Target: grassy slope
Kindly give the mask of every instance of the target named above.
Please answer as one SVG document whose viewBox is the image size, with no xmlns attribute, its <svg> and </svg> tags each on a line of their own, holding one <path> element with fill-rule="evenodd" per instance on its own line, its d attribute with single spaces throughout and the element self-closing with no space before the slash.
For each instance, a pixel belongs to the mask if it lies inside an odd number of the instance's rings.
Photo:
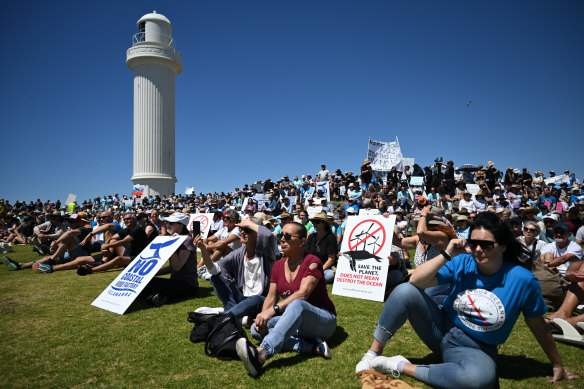
<svg viewBox="0 0 584 389">
<path fill-rule="evenodd" d="M 239 361 L 224 362 L 205 356 L 203 344 L 193 344 L 188 340 L 192 325 L 186 321 L 187 312 L 201 306 L 219 306 L 219 300 L 213 295 L 210 283 L 203 281 L 199 298 L 157 308 L 148 308 L 139 300 L 124 317 L 89 305 L 117 275 L 118 271 L 79 277 L 72 270 L 47 275 L 34 273 L 30 270 L 10 272 L 0 264 L 0 314 L 2 319 L 3 335 L 0 339 L 0 387 L 76 387 L 99 386 L 135 387 L 139 385 L 150 387 L 271 387 L 326 387 L 357 388 L 361 385 L 354 373 L 354 367 L 370 344 L 374 326 L 382 306 L 376 302 L 332 296 L 339 314 L 337 331 L 329 343 L 333 349 L 333 360 L 327 360 L 289 353 L 280 354 L 267 363 L 265 372 L 258 381 L 248 377 Z M 547 359 L 521 318 L 507 343 L 500 348 L 500 387 L 547 387 L 552 371 Z M 436 360 L 407 324 L 390 343 L 384 355 L 403 354 L 415 362 L 432 362 Z M 584 354 L 580 348 L 558 344 L 566 367 L 584 375 Z M 28 246 L 17 246 L 10 256 L 20 261 L 36 258 Z M 582 387 L 583 381 L 561 382 L 560 387 Z"/>
</svg>

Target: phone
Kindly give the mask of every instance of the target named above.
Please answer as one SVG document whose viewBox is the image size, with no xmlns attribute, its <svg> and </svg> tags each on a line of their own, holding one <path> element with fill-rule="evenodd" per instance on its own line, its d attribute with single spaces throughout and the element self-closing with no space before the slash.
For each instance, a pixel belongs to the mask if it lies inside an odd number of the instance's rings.
<svg viewBox="0 0 584 389">
<path fill-rule="evenodd" d="M 200 221 L 193 221 L 192 226 L 192 234 L 193 238 L 194 238 L 199 235 L 200 235 L 201 231 L 200 227 L 201 225 Z"/>
</svg>

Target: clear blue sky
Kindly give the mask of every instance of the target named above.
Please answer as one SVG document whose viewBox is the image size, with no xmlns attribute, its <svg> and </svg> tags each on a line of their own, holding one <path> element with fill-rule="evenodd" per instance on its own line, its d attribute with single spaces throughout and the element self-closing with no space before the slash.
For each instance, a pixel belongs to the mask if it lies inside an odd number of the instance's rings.
<svg viewBox="0 0 584 389">
<path fill-rule="evenodd" d="M 0 198 L 13 200 L 64 199 L 71 191 L 81 200 L 106 194 L 130 192 L 132 171 L 133 72 L 125 66 L 125 54 L 137 29 L 136 20 L 155 9 L 170 19 L 179 51 L 183 58 L 183 71 L 176 79 L 176 192 L 183 192 L 186 186 L 195 186 L 197 192 L 226 191 L 254 180 L 317 172 L 323 162 L 331 169 L 357 171 L 366 154 L 368 138 L 391 141 L 398 135 L 404 155 L 424 166 L 440 155 L 456 164 L 496 162 L 494 166 L 563 171 L 569 169 L 583 179 L 582 156 L 584 130 L 584 3 L 575 1 L 486 2 L 386 1 L 98 1 L 4 1 L 0 38 L 2 47 L 0 105 L 2 155 Z"/>
</svg>

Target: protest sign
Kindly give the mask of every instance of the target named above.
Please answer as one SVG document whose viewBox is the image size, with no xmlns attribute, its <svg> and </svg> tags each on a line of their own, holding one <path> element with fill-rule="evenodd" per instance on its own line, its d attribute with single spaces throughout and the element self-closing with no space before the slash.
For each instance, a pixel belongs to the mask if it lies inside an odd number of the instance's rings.
<svg viewBox="0 0 584 389">
<path fill-rule="evenodd" d="M 414 162 L 414 158 L 402 158 L 402 163 L 403 167 L 408 166 L 410 166 L 410 173 L 413 169 Z"/>
<path fill-rule="evenodd" d="M 330 188 L 329 181 L 324 181 L 322 182 L 317 182 L 316 187 L 317 191 L 320 190 L 322 191 L 327 200 L 327 202 L 330 202 Z"/>
<path fill-rule="evenodd" d="M 395 165 L 399 171 L 403 170 L 402 159 L 402 155 L 399 143 L 396 136 L 396 141 L 392 142 L 382 142 L 369 139 L 368 148 L 368 157 L 371 161 L 371 168 L 375 171 L 389 171 Z"/>
<path fill-rule="evenodd" d="M 562 175 L 551 177 L 544 180 L 545 184 L 548 185 L 552 184 L 557 185 L 561 184 L 562 183 L 568 183 L 569 185 L 570 180 L 569 176 L 565 174 L 562 174 Z"/>
<path fill-rule="evenodd" d="M 66 198 L 65 204 L 69 204 L 75 202 L 77 197 L 77 195 L 70 193 L 69 192 L 67 199 Z"/>
<path fill-rule="evenodd" d="M 260 193 L 253 195 L 253 198 L 255 201 L 257 205 L 257 210 L 259 211 L 263 209 L 263 207 L 268 205 L 269 199 L 269 194 L 258 194 Z"/>
<path fill-rule="evenodd" d="M 139 254 L 93 302 L 91 305 L 122 315 L 164 264 L 185 240 L 188 236 L 167 237 L 169 236 L 158 236 Z"/>
<path fill-rule="evenodd" d="M 345 230 L 332 291 L 333 294 L 382 302 L 384 298 L 388 267 L 389 263 L 387 258 L 390 254 L 395 222 L 395 214 L 388 217 L 367 215 L 369 216 L 349 216 Z"/>
<path fill-rule="evenodd" d="M 359 210 L 359 214 L 360 216 L 367 215 L 379 215 L 380 213 L 379 209 L 373 208 L 362 208 L 360 209 Z"/>
<path fill-rule="evenodd" d="M 471 193 L 473 199 L 475 199 L 476 192 L 477 194 L 480 189 L 480 186 L 477 184 L 466 184 L 467 191 Z"/>
<path fill-rule="evenodd" d="M 193 228 L 192 226 L 194 221 L 200 222 L 201 238 L 205 239 L 208 235 L 213 219 L 214 213 L 199 213 L 197 214 L 190 214 L 189 225 L 188 223 L 188 228 L 192 233 Z"/>
<path fill-rule="evenodd" d="M 410 185 L 413 186 L 423 186 L 424 177 L 422 176 L 415 176 L 410 178 Z"/>
<path fill-rule="evenodd" d="M 194 194 L 194 187 L 186 187 L 185 190 L 185 195 L 189 195 Z"/>
<path fill-rule="evenodd" d="M 313 218 L 317 213 L 322 212 L 322 206 L 308 206 L 306 210 L 309 218 Z"/>
</svg>

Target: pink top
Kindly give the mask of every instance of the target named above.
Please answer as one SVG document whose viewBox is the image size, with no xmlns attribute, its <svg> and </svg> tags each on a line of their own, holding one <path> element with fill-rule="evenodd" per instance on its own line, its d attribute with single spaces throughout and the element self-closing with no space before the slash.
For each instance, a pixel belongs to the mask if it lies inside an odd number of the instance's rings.
<svg viewBox="0 0 584 389">
<path fill-rule="evenodd" d="M 306 300 L 307 302 L 316 307 L 324 309 L 337 315 L 333 302 L 329 298 L 326 286 L 326 282 L 323 276 L 323 267 L 319 258 L 311 254 L 305 254 L 304 258 L 295 277 L 291 283 L 288 282 L 285 275 L 285 265 L 287 258 L 280 259 L 274 264 L 271 275 L 271 283 L 276 283 L 278 295 L 281 299 L 285 299 L 293 293 L 299 290 L 302 279 L 308 276 L 313 276 L 318 279 L 318 283 Z M 313 269 L 309 268 L 312 263 L 316 263 L 317 267 Z"/>
</svg>

